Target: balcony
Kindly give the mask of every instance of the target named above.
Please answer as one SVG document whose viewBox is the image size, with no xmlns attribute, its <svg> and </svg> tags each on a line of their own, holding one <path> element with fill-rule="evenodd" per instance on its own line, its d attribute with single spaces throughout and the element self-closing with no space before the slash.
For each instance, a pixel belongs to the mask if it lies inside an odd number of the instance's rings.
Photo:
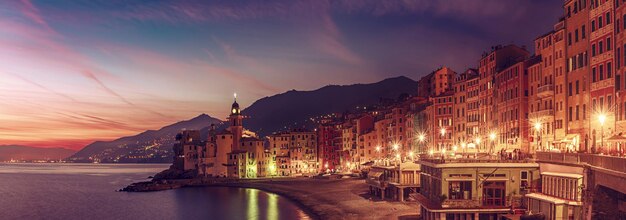
<svg viewBox="0 0 626 220">
<path fill-rule="evenodd" d="M 554 85 L 550 84 L 546 84 L 548 85 L 544 85 L 537 88 L 537 97 L 540 98 L 544 98 L 550 96 L 552 96 L 554 93 Z"/>
<path fill-rule="evenodd" d="M 539 119 L 545 117 L 553 117 L 554 115 L 554 110 L 552 109 L 543 109 L 545 110 L 541 110 L 529 113 L 529 118 L 532 119 Z"/>
<path fill-rule="evenodd" d="M 591 86 L 591 91 L 594 91 L 606 88 L 612 87 L 615 85 L 614 78 L 608 78 L 600 81 L 593 82 Z"/>
</svg>

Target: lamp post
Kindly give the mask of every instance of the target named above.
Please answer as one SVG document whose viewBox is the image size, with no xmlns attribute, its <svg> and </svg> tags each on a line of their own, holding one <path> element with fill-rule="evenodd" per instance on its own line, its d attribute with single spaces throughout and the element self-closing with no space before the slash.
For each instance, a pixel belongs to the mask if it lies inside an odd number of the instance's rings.
<svg viewBox="0 0 626 220">
<path fill-rule="evenodd" d="M 539 122 L 535 122 L 534 127 L 535 130 L 537 135 L 537 149 L 541 148 L 541 151 L 543 151 L 543 147 L 541 143 L 540 144 L 541 134 L 541 123 Z"/>
<path fill-rule="evenodd" d="M 478 152 L 481 140 L 481 139 L 480 137 L 476 137 L 475 139 L 476 145 L 475 154 L 475 158 L 477 158 L 477 152 Z"/>
<path fill-rule="evenodd" d="M 424 147 L 423 143 L 425 139 L 425 135 L 423 134 L 419 134 L 418 139 L 420 143 L 421 147 L 419 148 L 423 148 Z M 420 150 L 419 153 L 420 153 L 424 152 Z"/>
<path fill-rule="evenodd" d="M 489 138 L 491 141 L 490 154 L 494 152 L 492 151 L 495 149 L 493 149 L 495 144 L 494 142 L 496 137 L 496 133 L 495 132 L 491 132 L 489 136 Z"/>
<path fill-rule="evenodd" d="M 440 132 L 441 134 L 441 147 L 444 148 L 445 148 L 444 145 L 444 137 L 446 133 L 446 129 L 445 128 L 441 128 Z"/>
<path fill-rule="evenodd" d="M 606 116 L 605 114 L 601 114 L 599 115 L 598 116 L 598 120 L 601 126 L 601 142 L 600 149 L 602 149 L 604 144 L 604 134 L 603 130 L 604 128 L 604 124 L 606 120 Z"/>
</svg>

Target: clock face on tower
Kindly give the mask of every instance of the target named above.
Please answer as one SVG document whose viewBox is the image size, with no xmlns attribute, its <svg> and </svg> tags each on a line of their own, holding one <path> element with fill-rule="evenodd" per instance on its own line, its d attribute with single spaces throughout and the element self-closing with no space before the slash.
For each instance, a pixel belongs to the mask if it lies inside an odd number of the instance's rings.
<svg viewBox="0 0 626 220">
<path fill-rule="evenodd" d="M 232 111 L 233 114 L 236 114 L 237 113 L 237 109 L 233 108 Z"/>
</svg>

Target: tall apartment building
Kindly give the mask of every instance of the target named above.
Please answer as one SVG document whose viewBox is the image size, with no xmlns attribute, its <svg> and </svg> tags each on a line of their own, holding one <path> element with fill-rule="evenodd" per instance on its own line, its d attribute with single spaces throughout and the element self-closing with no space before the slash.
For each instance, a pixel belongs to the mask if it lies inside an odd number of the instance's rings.
<svg viewBox="0 0 626 220">
<path fill-rule="evenodd" d="M 576 151 L 581 145 L 583 149 L 588 149 L 589 143 L 590 112 L 587 105 L 591 100 L 589 99 L 590 75 L 589 60 L 590 42 L 589 31 L 598 28 L 596 23 L 591 24 L 589 17 L 590 15 L 590 8 L 587 1 L 566 1 L 564 6 L 565 12 L 566 54 L 566 71 L 565 84 L 564 88 L 566 95 L 564 106 L 566 113 L 566 119 L 565 128 L 568 134 L 566 139 L 571 141 Z M 606 47 L 603 43 L 602 48 Z"/>
<path fill-rule="evenodd" d="M 493 153 L 500 151 L 502 149 L 508 150 L 518 149 L 524 152 L 529 152 L 529 140 L 528 99 L 529 94 L 528 87 L 528 72 L 527 67 L 531 64 L 539 62 L 537 58 L 527 60 L 526 57 L 519 57 L 519 61 L 496 73 L 495 80 L 495 88 L 496 110 L 497 114 L 496 119 L 497 128 L 494 133 L 490 133 L 488 143 L 490 146 L 488 152 Z"/>
<path fill-rule="evenodd" d="M 318 140 L 316 131 L 311 131 L 304 129 L 293 129 L 289 131 L 275 133 L 269 136 L 268 137 L 270 153 L 276 152 L 276 163 L 278 171 L 277 174 L 283 176 L 309 174 L 317 172 L 321 166 L 318 160 Z"/>
<path fill-rule="evenodd" d="M 528 52 L 523 48 L 513 45 L 502 46 L 498 45 L 493 47 L 491 52 L 484 54 L 480 60 L 478 65 L 479 77 L 479 104 L 478 108 L 479 116 L 478 118 L 479 122 L 478 128 L 479 130 L 477 138 L 484 140 L 497 128 L 497 120 L 496 103 L 494 99 L 495 92 L 494 81 L 497 73 L 511 64 L 520 60 L 520 58 L 528 56 Z M 483 141 L 477 146 L 479 150 L 485 152 L 489 150 L 489 142 Z"/>
<path fill-rule="evenodd" d="M 590 120 L 591 128 L 591 136 L 594 141 L 596 148 L 601 147 L 603 136 L 613 133 L 614 123 L 601 123 L 599 117 L 606 117 L 606 122 L 615 122 L 614 106 L 615 102 L 615 68 L 614 63 L 615 32 L 614 1 L 600 1 L 598 2 L 592 1 L 589 15 L 589 19 L 591 23 L 591 29 L 589 43 L 591 46 L 591 59 L 590 63 L 591 73 L 591 85 L 590 89 L 591 109 L 592 112 Z"/>
<path fill-rule="evenodd" d="M 465 143 L 469 140 L 471 136 L 466 132 L 467 126 L 467 115 L 468 107 L 467 103 L 468 93 L 468 79 L 472 79 L 478 77 L 478 71 L 475 69 L 468 69 L 462 73 L 458 74 L 455 78 L 453 85 L 454 96 L 453 99 L 453 130 L 452 128 L 453 135 L 453 139 L 454 143 Z"/>
<path fill-rule="evenodd" d="M 471 142 L 475 142 L 476 138 L 480 138 L 479 134 L 480 118 L 481 114 L 479 110 L 480 108 L 480 100 L 479 96 L 480 92 L 480 87 L 479 85 L 480 79 L 478 74 L 467 78 L 465 83 L 466 87 L 466 98 L 465 102 L 466 108 L 466 124 L 465 128 L 466 142 L 462 142 L 461 144 L 467 144 L 468 146 L 460 146 L 463 147 L 470 147 L 470 146 L 477 147 L 476 144 L 471 144 Z"/>
<path fill-rule="evenodd" d="M 454 144 L 453 139 L 453 99 L 454 95 L 453 91 L 449 90 L 448 91 L 432 98 L 432 106 L 427 110 L 430 110 L 428 114 L 430 118 L 429 122 L 430 126 L 428 135 L 432 138 L 432 146 L 437 146 L 431 150 L 440 151 L 443 149 L 452 150 Z"/>
<path fill-rule="evenodd" d="M 569 143 L 564 142 L 567 133 L 565 129 L 566 112 L 563 106 L 566 101 L 566 94 L 564 90 L 566 80 L 564 55 L 565 51 L 565 37 L 564 20 L 560 20 L 554 27 L 554 30 L 546 34 L 535 39 L 535 54 L 542 61 L 529 66 L 529 90 L 530 94 L 529 101 L 529 118 L 531 125 L 531 134 L 533 142 L 531 148 L 531 153 L 540 150 L 545 150 L 554 147 L 565 149 Z"/>
<path fill-rule="evenodd" d="M 328 120 L 321 123 L 320 124 L 317 129 L 318 145 L 318 155 L 320 162 L 320 171 L 324 172 L 328 170 L 333 170 L 337 169 L 340 165 L 340 154 L 342 147 L 341 125 L 342 124 L 331 120 Z"/>
<path fill-rule="evenodd" d="M 623 96 L 626 96 L 626 37 L 625 33 L 626 27 L 626 3 L 617 1 L 615 4 L 615 11 L 614 15 L 615 20 L 614 24 L 615 28 L 614 30 L 615 46 L 616 48 L 614 57 L 616 70 L 615 79 L 615 93 L 614 118 L 616 119 L 614 123 L 615 129 L 615 134 L 611 135 L 612 136 L 626 130 L 626 98 Z"/>
<path fill-rule="evenodd" d="M 418 82 L 418 96 L 425 97 L 430 97 L 437 96 L 451 89 L 453 84 L 456 73 L 449 68 L 444 66 L 434 71 L 426 76 L 421 78 Z"/>
</svg>

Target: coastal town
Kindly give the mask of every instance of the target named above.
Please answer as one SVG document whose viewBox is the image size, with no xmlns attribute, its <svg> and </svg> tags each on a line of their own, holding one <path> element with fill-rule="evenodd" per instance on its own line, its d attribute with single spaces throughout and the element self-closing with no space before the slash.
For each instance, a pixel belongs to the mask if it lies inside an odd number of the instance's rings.
<svg viewBox="0 0 626 220">
<path fill-rule="evenodd" d="M 189 178 L 239 180 L 286 180 L 294 177 L 315 179 L 330 178 L 334 176 L 358 177 L 372 199 L 408 204 L 420 219 L 626 219 L 626 159 L 625 155 L 626 135 L 626 37 L 626 5 L 618 1 L 565 1 L 565 14 L 554 25 L 553 29 L 535 39 L 532 54 L 527 47 L 512 44 L 494 46 L 480 56 L 467 58 L 478 59 L 476 67 L 457 72 L 444 65 L 418 80 L 415 95 L 408 95 L 348 111 L 319 116 L 314 128 L 292 128 L 261 137 L 245 128 L 245 118 L 235 96 L 225 129 L 212 124 L 205 139 L 199 130 L 185 130 L 176 136 L 174 163 L 170 169 L 182 171 Z"/>
<path fill-rule="evenodd" d="M 437 0 L 240 0 L 236 1 L 172 0 L 95 1 L 91 0 L 22 0 L 0 2 L 0 220 L 7 219 L 200 219 L 223 220 L 241 219 L 402 220 L 626 220 L 626 0 Z"/>
</svg>

